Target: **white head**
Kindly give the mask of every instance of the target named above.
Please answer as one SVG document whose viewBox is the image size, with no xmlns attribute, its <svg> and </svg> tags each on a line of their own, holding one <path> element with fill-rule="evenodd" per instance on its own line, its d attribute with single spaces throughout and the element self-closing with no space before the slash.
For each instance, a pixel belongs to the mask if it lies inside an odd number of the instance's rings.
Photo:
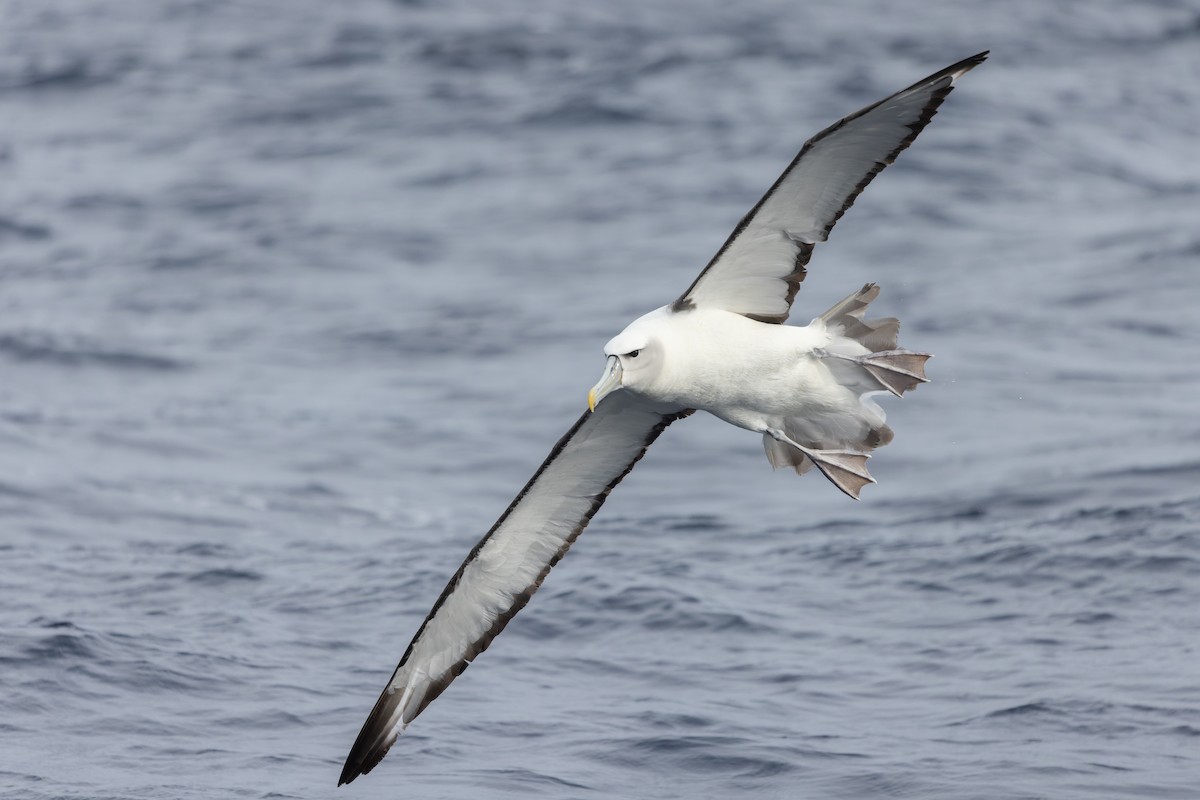
<svg viewBox="0 0 1200 800">
<path fill-rule="evenodd" d="M 618 389 L 623 389 L 644 394 L 650 393 L 655 380 L 661 373 L 665 355 L 663 337 L 657 335 L 658 323 L 664 309 L 660 309 L 636 320 L 623 331 L 607 343 L 604 349 L 607 361 L 602 378 L 590 391 L 588 397 L 589 408 L 594 411 L 596 406 L 608 394 Z"/>
</svg>

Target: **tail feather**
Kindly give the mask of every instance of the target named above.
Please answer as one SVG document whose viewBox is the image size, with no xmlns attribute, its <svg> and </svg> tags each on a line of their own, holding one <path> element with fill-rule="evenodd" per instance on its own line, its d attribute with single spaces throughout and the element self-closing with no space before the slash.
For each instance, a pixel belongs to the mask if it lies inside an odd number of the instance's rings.
<svg viewBox="0 0 1200 800">
<path fill-rule="evenodd" d="M 900 324 L 899 319 L 892 317 L 875 320 L 868 320 L 862 323 L 860 328 L 848 334 L 873 352 L 893 349 L 897 346 Z"/>
<path fill-rule="evenodd" d="M 811 353 L 822 360 L 832 379 L 849 395 L 833 408 L 780 419 L 763 436 L 765 453 L 774 468 L 791 467 L 800 475 L 815 467 L 842 491 L 857 500 L 864 485 L 875 482 L 866 467 L 869 451 L 890 443 L 895 435 L 885 422 L 885 415 L 870 395 L 886 390 L 899 397 L 927 380 L 924 365 L 931 355 L 898 348 L 899 321 L 894 318 L 864 320 L 867 307 L 880 293 L 878 285 L 867 284 L 817 318 L 829 335 L 827 344 Z"/>
<path fill-rule="evenodd" d="M 870 303 L 879 296 L 880 289 L 877 284 L 866 284 L 863 288 L 836 304 L 820 317 L 831 331 L 839 332 L 844 337 L 858 342 L 873 352 L 890 350 L 896 347 L 900 324 L 898 319 L 891 317 L 874 320 L 863 320 L 866 310 Z"/>
</svg>

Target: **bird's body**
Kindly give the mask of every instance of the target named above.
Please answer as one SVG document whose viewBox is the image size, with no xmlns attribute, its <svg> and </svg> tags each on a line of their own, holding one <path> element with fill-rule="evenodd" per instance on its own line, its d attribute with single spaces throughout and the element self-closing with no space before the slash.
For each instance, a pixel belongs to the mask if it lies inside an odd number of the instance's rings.
<svg viewBox="0 0 1200 800">
<path fill-rule="evenodd" d="M 658 338 L 667 354 L 661 373 L 638 391 L 652 400 L 707 411 L 743 428 L 754 428 L 728 417 L 738 409 L 772 415 L 787 415 L 798 407 L 836 405 L 843 394 L 823 379 L 823 369 L 813 352 L 827 344 L 829 337 L 820 323 L 803 327 L 766 324 L 722 309 L 697 309 L 679 315 L 665 306 L 633 322 L 627 330 Z M 605 349 L 615 356 L 622 348 L 619 336 Z"/>
<path fill-rule="evenodd" d="M 634 321 L 605 347 L 609 367 L 590 400 L 593 405 L 618 387 L 646 401 L 671 408 L 706 411 L 731 424 L 763 435 L 766 452 L 773 466 L 792 466 L 801 474 L 815 465 L 837 486 L 856 500 L 863 485 L 873 481 L 865 467 L 867 452 L 892 440 L 883 410 L 869 396 L 886 390 L 898 395 L 925 380 L 923 366 L 928 354 L 897 349 L 898 322 L 893 319 L 866 321 L 861 316 L 879 288 L 869 285 L 804 326 L 770 324 L 720 309 L 692 308 L 676 312 L 666 305 Z"/>
<path fill-rule="evenodd" d="M 863 318 L 880 289 L 870 283 L 804 326 L 783 326 L 813 251 L 870 181 L 916 138 L 961 76 L 986 59 L 985 52 L 953 65 L 843 119 L 812 137 L 686 291 L 677 300 L 634 321 L 605 346 L 605 373 L 589 394 L 589 408 L 552 450 L 550 455 L 456 572 L 413 639 L 360 732 L 343 769 L 340 784 L 372 770 L 405 727 L 457 677 L 523 607 L 613 490 L 667 426 L 699 409 L 760 435 L 773 467 L 792 467 L 800 475 L 815 466 L 843 492 L 855 498 L 872 479 L 865 466 L 870 452 L 893 439 L 873 394 L 901 395 L 924 381 L 925 354 L 899 348 L 897 320 Z"/>
</svg>

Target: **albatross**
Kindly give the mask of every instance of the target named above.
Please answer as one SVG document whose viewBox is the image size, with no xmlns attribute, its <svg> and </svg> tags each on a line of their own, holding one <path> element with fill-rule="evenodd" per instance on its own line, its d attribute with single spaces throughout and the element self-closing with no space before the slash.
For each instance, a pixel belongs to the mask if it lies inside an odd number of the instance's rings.
<svg viewBox="0 0 1200 800">
<path fill-rule="evenodd" d="M 804 473 L 815 468 L 851 499 L 873 480 L 866 467 L 870 451 L 890 442 L 893 434 L 873 396 L 886 393 L 899 396 L 926 380 L 924 366 L 929 354 L 899 348 L 897 319 L 866 319 L 865 312 L 880 290 L 870 283 L 803 327 L 784 325 L 813 251 L 871 180 L 909 146 L 930 121 L 960 77 L 987 59 L 986 51 L 945 68 L 903 90 L 838 121 L 811 138 L 683 294 L 669 304 L 640 317 L 607 343 L 602 377 L 588 394 L 588 409 L 552 449 L 549 456 L 457 570 L 416 633 L 354 742 L 339 780 L 339 786 L 373 770 L 404 730 L 492 641 L 529 600 L 614 489 L 668 425 L 701 410 L 761 436 L 770 464 Z"/>
</svg>

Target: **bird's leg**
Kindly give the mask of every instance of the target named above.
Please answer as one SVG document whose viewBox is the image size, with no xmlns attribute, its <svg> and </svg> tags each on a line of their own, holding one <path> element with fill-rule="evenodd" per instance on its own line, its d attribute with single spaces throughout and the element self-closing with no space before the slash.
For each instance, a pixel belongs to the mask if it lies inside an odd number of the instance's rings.
<svg viewBox="0 0 1200 800">
<path fill-rule="evenodd" d="M 803 452 L 835 486 L 853 499 L 858 500 L 861 489 L 867 484 L 876 482 L 867 469 L 866 464 L 869 454 L 848 450 L 816 450 L 802 446 L 794 441 L 781 430 L 768 428 L 766 432 L 772 437 Z"/>
<path fill-rule="evenodd" d="M 929 354 L 899 349 L 892 349 L 859 356 L 850 356 L 840 355 L 823 350 L 814 350 L 814 354 L 821 358 L 835 358 L 855 363 L 862 367 L 873 377 L 880 387 L 899 397 L 919 384 L 928 382 L 924 369 L 925 362 L 933 356 Z"/>
</svg>

